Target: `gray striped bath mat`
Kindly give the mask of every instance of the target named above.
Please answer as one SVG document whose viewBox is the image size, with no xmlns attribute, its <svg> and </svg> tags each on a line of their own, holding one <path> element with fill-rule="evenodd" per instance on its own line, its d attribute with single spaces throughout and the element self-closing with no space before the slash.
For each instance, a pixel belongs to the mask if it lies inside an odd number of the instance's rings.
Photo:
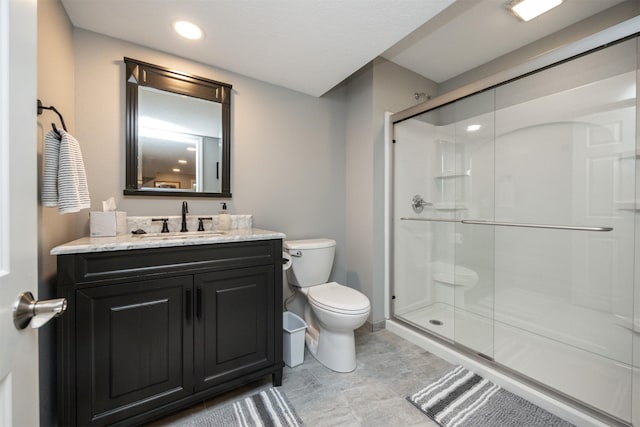
<svg viewBox="0 0 640 427">
<path fill-rule="evenodd" d="M 296 413 L 284 393 L 275 388 L 271 388 L 229 404 L 209 409 L 195 417 L 187 420 L 180 425 L 194 427 L 269 427 L 273 426 L 284 427 L 295 427 L 303 425 L 302 421 Z"/>
<path fill-rule="evenodd" d="M 426 387 L 407 397 L 410 402 L 442 427 L 519 427 L 523 426 L 566 427 L 573 425 L 526 400 L 507 391 L 461 366 L 457 367 Z"/>
</svg>

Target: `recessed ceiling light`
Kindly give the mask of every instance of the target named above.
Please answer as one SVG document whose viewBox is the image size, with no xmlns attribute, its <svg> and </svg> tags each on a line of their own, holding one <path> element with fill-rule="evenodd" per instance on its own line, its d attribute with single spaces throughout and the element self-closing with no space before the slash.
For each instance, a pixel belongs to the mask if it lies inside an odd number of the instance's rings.
<svg viewBox="0 0 640 427">
<path fill-rule="evenodd" d="M 475 124 L 467 126 L 466 130 L 469 132 L 473 132 L 479 130 L 481 127 L 482 126 L 478 124 Z"/>
<path fill-rule="evenodd" d="M 185 164 L 187 163 L 187 160 L 180 159 L 179 158 L 178 163 Z"/>
<path fill-rule="evenodd" d="M 507 4 L 507 8 L 518 18 L 526 22 L 560 5 L 565 0 L 515 0 Z"/>
<path fill-rule="evenodd" d="M 179 172 L 182 170 L 178 168 L 173 168 L 172 171 L 175 172 Z"/>
<path fill-rule="evenodd" d="M 187 147 L 187 149 L 186 147 L 187 151 L 191 151 L 193 152 L 197 151 L 195 147 Z"/>
<path fill-rule="evenodd" d="M 185 38 L 189 39 L 194 40 L 202 38 L 203 33 L 201 29 L 196 25 L 190 22 L 186 21 L 178 21 L 174 23 L 174 30 L 180 35 Z"/>
</svg>

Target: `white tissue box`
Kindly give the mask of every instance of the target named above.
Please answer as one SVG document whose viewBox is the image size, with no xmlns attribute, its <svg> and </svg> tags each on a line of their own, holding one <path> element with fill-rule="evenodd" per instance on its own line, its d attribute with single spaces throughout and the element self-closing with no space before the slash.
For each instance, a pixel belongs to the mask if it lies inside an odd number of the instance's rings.
<svg viewBox="0 0 640 427">
<path fill-rule="evenodd" d="M 120 211 L 101 212 L 98 211 L 94 212 L 90 212 L 90 237 L 111 237 L 122 234 L 127 234 L 127 216 L 126 212 Z"/>
</svg>

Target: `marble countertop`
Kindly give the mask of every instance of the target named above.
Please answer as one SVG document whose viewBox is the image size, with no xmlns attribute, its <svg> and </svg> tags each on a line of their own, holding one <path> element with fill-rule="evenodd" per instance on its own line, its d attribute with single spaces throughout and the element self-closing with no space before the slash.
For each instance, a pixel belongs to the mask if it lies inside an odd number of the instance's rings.
<svg viewBox="0 0 640 427">
<path fill-rule="evenodd" d="M 50 251 L 51 255 L 59 255 L 79 253 L 101 252 L 153 248 L 211 244 L 263 240 L 282 239 L 286 237 L 283 233 L 253 228 L 246 229 L 234 229 L 220 232 L 221 234 L 211 231 L 205 232 L 171 233 L 167 235 L 156 233 L 138 236 L 129 234 L 112 237 L 84 237 L 55 247 Z"/>
</svg>

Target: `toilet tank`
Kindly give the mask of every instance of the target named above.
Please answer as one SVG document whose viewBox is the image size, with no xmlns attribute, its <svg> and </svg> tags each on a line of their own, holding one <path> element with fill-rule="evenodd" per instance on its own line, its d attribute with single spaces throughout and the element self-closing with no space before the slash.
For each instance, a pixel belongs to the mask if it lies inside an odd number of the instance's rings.
<svg viewBox="0 0 640 427">
<path fill-rule="evenodd" d="M 330 275 L 334 258 L 336 242 L 331 239 L 309 239 L 307 240 L 284 241 L 283 248 L 291 255 L 292 263 L 291 267 L 287 272 L 288 281 L 293 285 L 299 287 L 306 287 L 320 284 L 327 283 Z"/>
</svg>

